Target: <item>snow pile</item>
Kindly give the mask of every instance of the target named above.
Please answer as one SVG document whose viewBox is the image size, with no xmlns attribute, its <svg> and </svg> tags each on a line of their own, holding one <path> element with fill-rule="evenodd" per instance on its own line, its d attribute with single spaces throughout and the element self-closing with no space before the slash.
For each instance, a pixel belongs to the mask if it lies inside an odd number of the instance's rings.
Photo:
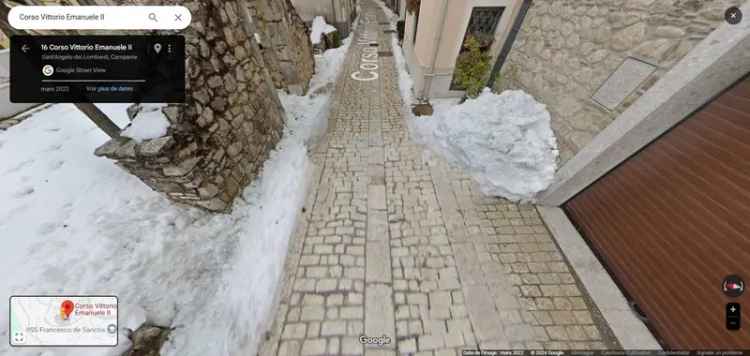
<svg viewBox="0 0 750 356">
<path fill-rule="evenodd" d="M 409 108 L 417 102 L 414 97 L 413 88 L 414 81 L 406 69 L 406 62 L 403 53 L 402 47 L 398 43 L 397 35 L 392 35 L 392 50 L 396 63 L 396 67 L 398 71 L 399 86 L 402 99 L 407 108 Z"/>
<path fill-rule="evenodd" d="M 324 135 L 327 129 L 330 98 L 334 88 L 334 83 L 343 66 L 347 51 L 352 41 L 352 35 L 343 40 L 340 47 L 327 50 L 321 54 L 315 56 L 315 63 L 316 75 L 311 79 L 308 95 L 300 96 L 289 94 L 281 90 L 278 91 L 281 103 L 286 108 L 290 130 L 295 131 L 300 130 L 308 133 L 306 143 L 310 148 Z"/>
<path fill-rule="evenodd" d="M 441 154 L 452 163 L 459 165 L 478 181 L 484 194 L 501 196 L 513 201 L 532 201 L 535 195 L 549 186 L 553 180 L 558 152 L 556 140 L 550 125 L 550 116 L 544 105 L 535 101 L 533 97 L 521 91 L 506 91 L 498 95 L 487 89 L 477 98 L 468 100 L 460 105 L 436 105 L 434 114 L 430 117 L 424 116 L 410 120 L 415 139 Z"/>
<path fill-rule="evenodd" d="M 288 117 L 284 137 L 266 163 L 259 178 L 245 190 L 230 215 L 213 215 L 197 209 L 176 206 L 109 161 L 93 155 L 93 150 L 108 139 L 71 104 L 54 105 L 0 134 L 0 200 L 0 236 L 6 237 L 0 253 L 0 270 L 7 271 L 0 280 L 0 301 L 14 294 L 102 294 L 120 296 L 120 345 L 116 348 L 80 348 L 10 349 L 7 343 L 0 344 L 0 354 L 59 356 L 118 356 L 131 346 L 125 328 L 133 330 L 145 322 L 175 327 L 161 355 L 192 356 L 254 354 L 270 317 L 288 246 L 308 189 L 311 164 L 307 156 L 308 146 L 324 133 L 333 83 L 340 72 L 351 39 L 346 39 L 343 46 L 316 56 L 316 72 L 308 96 L 280 95 Z M 144 139 L 164 134 L 153 125 L 146 125 L 161 111 L 146 111 L 139 114 L 130 129 L 130 137 Z M 126 104 L 98 105 L 120 126 L 127 124 Z M 0 338 L 8 338 L 8 314 L 0 314 Z"/>
<path fill-rule="evenodd" d="M 476 99 L 470 99 L 459 105 L 455 99 L 432 100 L 434 112 L 432 116 L 414 117 L 410 109 L 416 102 L 413 89 L 414 82 L 407 70 L 402 48 L 394 34 L 392 38 L 392 51 L 394 55 L 399 78 L 399 86 L 406 114 L 412 117 L 408 120 L 413 138 L 445 157 L 450 162 L 460 166 L 478 181 L 483 194 L 501 196 L 513 201 L 532 201 L 537 193 L 547 188 L 552 182 L 556 168 L 556 161 L 558 154 L 556 139 L 550 125 L 550 116 L 543 105 L 535 101 L 533 97 L 521 91 L 507 91 L 497 96 L 487 89 Z M 397 17 L 382 1 L 375 1 L 392 21 Z"/>
<path fill-rule="evenodd" d="M 170 123 L 166 116 L 162 113 L 161 109 L 167 105 L 164 104 L 142 104 L 139 111 L 132 122 L 120 135 L 131 138 L 137 142 L 141 142 L 145 140 L 153 139 L 165 136 Z"/>
<path fill-rule="evenodd" d="M 310 35 L 310 39 L 313 45 L 319 44 L 323 35 L 336 31 L 336 28 L 326 23 L 325 19 L 321 16 L 317 16 L 313 19 L 312 26 Z"/>
</svg>

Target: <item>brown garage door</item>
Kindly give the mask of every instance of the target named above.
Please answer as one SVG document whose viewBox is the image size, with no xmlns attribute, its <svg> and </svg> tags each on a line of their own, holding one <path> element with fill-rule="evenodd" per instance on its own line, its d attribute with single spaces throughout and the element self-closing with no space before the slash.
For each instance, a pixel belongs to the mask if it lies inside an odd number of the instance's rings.
<svg viewBox="0 0 750 356">
<path fill-rule="evenodd" d="M 649 320 L 649 326 L 668 348 L 750 348 L 750 291 L 737 298 L 726 297 L 721 290 L 722 279 L 729 274 L 739 274 L 746 282 L 750 281 L 750 80 L 746 77 L 700 110 L 609 173 L 565 204 L 566 212 L 626 294 L 637 304 Z M 739 332 L 726 330 L 725 307 L 728 302 L 742 303 L 742 328 Z"/>
</svg>

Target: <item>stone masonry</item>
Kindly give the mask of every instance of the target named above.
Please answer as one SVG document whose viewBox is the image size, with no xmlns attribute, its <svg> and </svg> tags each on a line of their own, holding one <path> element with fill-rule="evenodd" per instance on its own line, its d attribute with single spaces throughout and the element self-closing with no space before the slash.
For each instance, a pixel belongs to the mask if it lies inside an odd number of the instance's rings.
<svg viewBox="0 0 750 356">
<path fill-rule="evenodd" d="M 344 39 L 352 30 L 352 26 L 357 13 L 357 0 L 290 0 L 303 20 L 310 26 L 315 16 L 323 16 L 327 23 L 335 27 Z"/>
<path fill-rule="evenodd" d="M 552 115 L 553 127 L 559 142 L 562 162 L 566 162 L 623 111 L 634 102 L 698 43 L 724 21 L 724 12 L 729 6 L 742 4 L 744 0 L 636 0 L 630 1 L 608 0 L 535 0 L 532 4 L 507 60 L 504 65 L 496 89 L 524 89 L 547 106 Z M 596 91 L 629 55 L 657 66 L 657 70 L 634 92 L 629 95 L 614 111 L 607 110 L 590 99 Z"/>
<path fill-rule="evenodd" d="M 253 34 L 258 45 L 258 49 L 263 57 L 266 65 L 266 70 L 273 82 L 274 86 L 278 89 L 287 89 L 285 79 L 283 75 L 277 54 L 273 46 L 266 42 L 265 35 L 260 27 L 261 23 L 258 14 L 258 1 L 247 1 L 243 6 L 245 21 L 243 21 L 246 32 Z"/>
<path fill-rule="evenodd" d="M 171 200 L 223 213 L 231 208 L 233 200 L 256 175 L 271 150 L 282 137 L 284 114 L 272 82 L 264 68 L 264 61 L 250 35 L 242 28 L 240 11 L 243 1 L 212 0 L 208 1 L 193 0 L 181 3 L 189 8 L 193 16 L 193 24 L 185 31 L 187 62 L 187 96 L 185 104 L 171 104 L 163 109 L 171 124 L 165 137 L 149 140 L 139 143 L 124 137 L 114 138 L 96 150 L 96 154 L 116 160 L 119 165 L 138 177 L 153 189 L 166 194 Z"/>
<path fill-rule="evenodd" d="M 533 206 L 514 204 L 502 199 L 483 196 L 472 179 L 439 159 L 426 155 L 424 148 L 410 141 L 405 119 L 394 58 L 386 55 L 391 51 L 391 38 L 382 9 L 371 1 L 363 1 L 360 21 L 334 93 L 327 135 L 311 154 L 316 165 L 315 184 L 305 206 L 301 223 L 291 243 L 277 309 L 259 355 L 460 355 L 461 349 L 492 348 L 600 349 L 619 346 L 559 250 Z M 382 54 L 374 63 L 369 55 L 374 48 Z"/>
<path fill-rule="evenodd" d="M 286 88 L 289 92 L 301 95 L 305 94 L 309 87 L 309 82 L 314 72 L 314 62 L 312 46 L 309 40 L 309 30 L 297 13 L 289 0 L 257 0 L 246 2 L 255 26 L 258 30 L 264 56 L 270 64 L 269 69 L 277 88 Z"/>
</svg>

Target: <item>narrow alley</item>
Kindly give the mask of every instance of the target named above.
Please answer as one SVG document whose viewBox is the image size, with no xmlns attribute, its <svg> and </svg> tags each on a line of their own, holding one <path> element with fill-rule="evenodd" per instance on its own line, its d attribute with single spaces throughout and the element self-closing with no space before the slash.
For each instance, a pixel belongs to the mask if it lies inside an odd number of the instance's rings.
<svg viewBox="0 0 750 356">
<path fill-rule="evenodd" d="M 501 349 L 517 348 L 596 349 L 617 347 L 609 329 L 590 301 L 532 205 L 517 205 L 501 199 L 482 196 L 472 180 L 435 157 L 426 156 L 424 149 L 410 140 L 399 92 L 388 21 L 378 4 L 363 0 L 360 20 L 333 97 L 327 135 L 312 154 L 317 167 L 315 182 L 307 201 L 305 216 L 291 243 L 278 307 L 271 331 L 261 349 L 260 355 L 380 355 L 403 354 L 426 355 L 459 355 L 462 349 L 490 348 Z"/>
</svg>

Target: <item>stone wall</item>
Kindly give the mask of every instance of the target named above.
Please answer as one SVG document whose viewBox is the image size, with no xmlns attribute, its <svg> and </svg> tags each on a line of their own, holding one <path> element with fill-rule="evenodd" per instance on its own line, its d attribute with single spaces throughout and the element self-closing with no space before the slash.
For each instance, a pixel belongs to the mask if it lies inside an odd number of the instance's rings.
<svg viewBox="0 0 750 356">
<path fill-rule="evenodd" d="M 124 137 L 113 139 L 97 149 L 96 154 L 110 158 L 157 191 L 165 193 L 171 200 L 215 211 L 225 212 L 231 208 L 234 199 L 256 176 L 263 163 L 282 136 L 284 114 L 262 56 L 258 51 L 252 35 L 243 29 L 241 13 L 245 0 L 193 0 L 183 2 L 192 12 L 194 23 L 185 31 L 188 79 L 186 104 L 170 104 L 162 110 L 171 123 L 167 136 L 139 143 Z"/>
<path fill-rule="evenodd" d="M 298 94 L 305 94 L 309 87 L 309 82 L 314 72 L 314 60 L 312 46 L 309 39 L 309 31 L 306 25 L 299 16 L 289 0 L 256 0 L 244 2 L 248 8 L 253 24 L 257 28 L 264 56 L 270 61 L 276 61 L 269 69 L 277 88 L 284 88 L 293 93 Z"/>
<path fill-rule="evenodd" d="M 243 9 L 245 31 L 254 35 L 258 49 L 263 57 L 266 64 L 266 69 L 274 84 L 277 89 L 283 89 L 288 90 L 286 84 L 276 52 L 273 46 L 270 46 L 264 43 L 265 36 L 259 26 L 259 22 L 257 10 L 258 1 L 247 1 Z"/>
<path fill-rule="evenodd" d="M 324 17 L 327 23 L 333 26 L 338 30 L 342 37 L 347 37 L 353 29 L 352 26 L 356 16 L 357 6 L 356 0 L 291 0 L 292 4 L 304 22 L 305 21 L 309 26 L 317 15 Z"/>
<path fill-rule="evenodd" d="M 530 8 L 517 38 L 496 82 L 496 89 L 524 89 L 549 107 L 561 152 L 561 163 L 566 162 L 648 89 L 698 43 L 724 21 L 724 12 L 729 6 L 742 4 L 742 0 L 535 0 Z M 647 79 L 614 110 L 610 110 L 596 103 L 590 98 L 629 55 L 657 66 L 656 71 Z"/>
</svg>

